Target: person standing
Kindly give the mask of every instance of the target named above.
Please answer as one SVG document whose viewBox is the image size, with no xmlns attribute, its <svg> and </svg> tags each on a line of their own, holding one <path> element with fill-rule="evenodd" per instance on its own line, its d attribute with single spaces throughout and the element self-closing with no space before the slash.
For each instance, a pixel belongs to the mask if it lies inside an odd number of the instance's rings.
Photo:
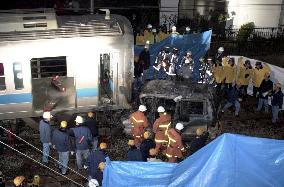
<svg viewBox="0 0 284 187">
<path fill-rule="evenodd" d="M 196 136 L 191 142 L 189 148 L 190 154 L 193 154 L 194 153 L 203 147 L 204 147 L 208 138 L 209 134 L 208 132 L 203 132 L 205 131 L 201 128 L 197 128 L 196 132 Z"/>
<path fill-rule="evenodd" d="M 128 141 L 129 149 L 127 153 L 127 161 L 143 161 L 142 155 L 140 150 L 135 146 L 135 143 L 133 139 L 131 139 Z"/>
<path fill-rule="evenodd" d="M 259 94 L 259 89 L 260 85 L 264 79 L 264 76 L 267 72 L 268 74 L 270 70 L 267 64 L 262 64 L 261 62 L 257 61 L 255 64 L 255 69 L 254 67 L 252 76 L 253 90 L 253 96 L 256 97 L 258 96 L 257 93 Z"/>
<path fill-rule="evenodd" d="M 270 79 L 270 77 L 269 73 L 267 73 L 264 75 L 264 79 L 260 85 L 259 89 L 259 93 L 258 106 L 256 110 L 256 111 L 260 112 L 263 106 L 264 108 L 266 113 L 268 113 L 268 95 L 271 94 L 271 93 L 273 89 L 273 83 Z"/>
<path fill-rule="evenodd" d="M 88 112 L 87 115 L 87 119 L 85 123 L 86 126 L 90 129 L 92 136 L 92 142 L 93 150 L 96 150 L 97 149 L 98 141 L 98 131 L 97 122 L 96 120 L 93 112 Z"/>
<path fill-rule="evenodd" d="M 51 132 L 50 121 L 53 116 L 52 116 L 50 112 L 44 112 L 43 114 L 43 118 L 40 122 L 39 124 L 40 140 L 43 146 L 43 151 L 42 161 L 44 165 L 48 164 L 48 159 L 50 150 L 51 140 Z"/>
<path fill-rule="evenodd" d="M 155 148 L 155 142 L 151 139 L 150 135 L 151 137 L 151 133 L 149 131 L 145 131 L 147 132 L 144 132 L 143 137 L 144 135 L 144 139 L 141 143 L 140 146 L 140 150 L 144 161 L 147 161 L 147 158 L 149 158 L 149 151 L 151 148 Z"/>
<path fill-rule="evenodd" d="M 282 109 L 283 101 L 283 92 L 281 90 L 281 84 L 276 82 L 275 87 L 272 93 L 272 103 L 271 101 L 272 107 L 272 124 L 276 124 L 278 120 L 278 114 L 280 109 Z"/>
<path fill-rule="evenodd" d="M 241 93 L 240 90 L 240 85 L 237 84 L 229 90 L 228 95 L 228 100 L 224 107 L 223 108 L 221 112 L 224 113 L 225 113 L 225 111 L 229 108 L 234 105 L 235 107 L 235 116 L 238 117 L 239 115 L 241 105 L 240 104 L 241 97 L 240 94 Z"/>
<path fill-rule="evenodd" d="M 242 86 L 241 87 L 240 89 L 241 89 L 244 95 L 244 98 L 246 98 L 247 94 L 247 89 L 252 76 L 252 72 L 253 70 L 251 64 L 249 60 L 245 60 L 247 61 L 243 62 L 243 57 L 240 57 L 238 60 L 238 64 L 240 68 L 239 67 L 239 72 L 237 80 L 237 83 Z"/>
<path fill-rule="evenodd" d="M 61 174 L 66 175 L 67 171 L 68 164 L 69 160 L 69 151 L 71 151 L 71 142 L 70 137 L 66 130 L 67 126 L 67 122 L 65 121 L 61 121 L 59 129 L 55 129 L 52 134 L 52 139 L 53 149 L 54 147 L 57 151 L 59 156 L 59 163 L 60 161 L 59 167 L 61 171 Z"/>
<path fill-rule="evenodd" d="M 76 155 L 76 160 L 77 168 L 78 170 L 82 169 L 82 155 L 85 161 L 87 159 L 89 155 L 89 145 L 91 144 L 92 140 L 92 136 L 91 132 L 87 127 L 83 126 L 84 121 L 82 117 L 81 116 L 77 116 L 75 120 L 76 124 L 76 126 L 75 128 L 71 128 L 70 135 L 74 137 L 75 137 Z"/>
</svg>

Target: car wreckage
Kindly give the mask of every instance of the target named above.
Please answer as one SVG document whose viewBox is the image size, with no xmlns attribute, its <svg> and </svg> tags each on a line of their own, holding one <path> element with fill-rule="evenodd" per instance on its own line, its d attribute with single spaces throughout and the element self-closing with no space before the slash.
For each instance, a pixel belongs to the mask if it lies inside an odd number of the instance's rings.
<svg viewBox="0 0 284 187">
<path fill-rule="evenodd" d="M 153 80 L 144 84 L 139 97 L 141 104 L 146 105 L 147 109 L 146 115 L 151 125 L 155 122 L 154 121 L 158 116 L 157 109 L 159 106 L 163 106 L 166 109 L 167 113 L 170 113 L 172 117 L 172 127 L 179 122 L 183 123 L 185 127 L 182 133 L 182 137 L 184 141 L 188 141 L 192 139 L 195 135 L 196 129 L 201 128 L 207 129 L 211 126 L 215 126 L 216 114 L 216 109 L 214 99 L 214 89 L 212 85 L 195 83 L 191 82 L 178 81 L 164 80 Z M 130 133 L 131 126 L 125 122 L 125 132 Z"/>
</svg>

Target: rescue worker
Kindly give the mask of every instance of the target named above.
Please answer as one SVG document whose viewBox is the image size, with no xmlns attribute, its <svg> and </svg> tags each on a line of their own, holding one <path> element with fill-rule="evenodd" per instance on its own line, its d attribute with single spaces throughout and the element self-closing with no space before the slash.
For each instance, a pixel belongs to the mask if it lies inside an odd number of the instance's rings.
<svg viewBox="0 0 284 187">
<path fill-rule="evenodd" d="M 274 89 L 272 93 L 272 103 L 271 101 L 272 109 L 272 124 L 275 125 L 278 121 L 278 114 L 280 109 L 282 109 L 283 101 L 283 96 L 284 96 L 281 90 L 281 85 L 280 83 L 276 83 Z"/>
<path fill-rule="evenodd" d="M 265 73 L 269 73 L 270 70 L 267 64 L 262 64 L 261 62 L 257 61 L 255 64 L 255 68 L 253 70 L 252 80 L 253 86 L 253 96 L 255 97 L 259 96 L 256 94 L 258 94 L 260 85 L 262 82 L 264 78 Z"/>
<path fill-rule="evenodd" d="M 167 161 L 172 162 L 176 162 L 177 160 L 177 158 L 182 158 L 182 152 L 186 151 L 185 150 L 183 145 L 181 136 L 181 132 L 184 128 L 183 124 L 181 123 L 177 123 L 175 127 L 175 130 L 174 128 L 170 128 L 167 132 L 169 140 L 168 143 L 166 151 L 166 156 L 167 156 L 169 160 Z"/>
<path fill-rule="evenodd" d="M 91 132 L 87 127 L 83 126 L 84 121 L 82 117 L 81 116 L 77 116 L 75 120 L 76 124 L 76 126 L 75 128 L 71 128 L 70 135 L 74 137 L 75 137 L 76 155 L 76 159 L 77 169 L 80 170 L 82 169 L 82 164 L 84 164 L 84 161 L 85 159 L 86 161 L 89 155 L 89 145 L 91 144 L 92 140 L 92 136 Z M 82 155 L 83 157 L 84 160 L 83 160 L 82 159 Z"/>
<path fill-rule="evenodd" d="M 170 65 L 167 72 L 166 72 L 169 76 L 172 81 L 176 75 L 178 64 L 178 50 L 177 48 L 173 48 L 172 53 L 170 57 Z"/>
<path fill-rule="evenodd" d="M 150 24 L 148 24 L 146 29 L 144 31 L 144 35 L 143 33 L 144 37 L 145 42 L 146 41 L 150 41 L 153 36 L 152 29 L 152 25 Z"/>
<path fill-rule="evenodd" d="M 188 149 L 189 149 L 190 154 L 193 154 L 194 153 L 203 147 L 204 147 L 208 138 L 209 134 L 208 132 L 204 132 L 204 129 L 200 128 L 197 128 L 196 133 L 196 137 L 192 140 Z"/>
<path fill-rule="evenodd" d="M 146 43 L 144 47 L 144 50 L 140 52 L 142 53 L 139 54 L 139 64 L 140 64 L 142 68 L 142 72 L 149 69 L 150 65 L 150 55 L 149 48 L 149 44 Z"/>
<path fill-rule="evenodd" d="M 140 33 L 139 31 L 136 37 L 136 45 L 144 45 L 146 41 L 145 42 L 144 36 L 142 30 L 140 30 Z"/>
<path fill-rule="evenodd" d="M 240 104 L 241 98 L 240 85 L 237 84 L 229 90 L 228 95 L 227 103 L 226 103 L 221 112 L 224 113 L 227 109 L 233 105 L 235 106 L 235 116 L 237 117 L 239 116 L 240 108 L 241 107 Z"/>
<path fill-rule="evenodd" d="M 100 162 L 98 167 L 99 169 L 100 170 L 96 173 L 96 177 L 95 177 L 97 180 L 99 184 L 99 186 L 102 186 L 103 176 L 103 172 L 105 168 L 106 165 L 105 162 Z"/>
<path fill-rule="evenodd" d="M 59 169 L 61 170 L 61 174 L 66 176 L 67 170 L 69 159 L 69 151 L 71 151 L 71 142 L 70 137 L 67 131 L 67 122 L 65 121 L 61 121 L 59 129 L 55 129 L 52 134 L 52 139 L 53 149 L 54 147 L 57 151 L 59 156 Z"/>
<path fill-rule="evenodd" d="M 212 71 L 214 79 L 216 83 L 216 95 L 219 95 L 221 92 L 222 84 L 225 78 L 223 68 L 222 62 L 220 61 L 216 61 L 218 62 L 214 64 Z"/>
<path fill-rule="evenodd" d="M 131 133 L 134 138 L 135 144 L 138 148 L 140 144 L 141 143 L 143 134 L 146 127 L 148 127 L 148 121 L 144 114 L 145 113 L 147 109 L 145 105 L 140 105 L 138 111 L 137 111 L 133 113 L 129 116 L 129 119 L 132 125 Z"/>
<path fill-rule="evenodd" d="M 107 144 L 103 142 L 101 144 L 100 142 L 99 149 L 97 150 L 93 150 L 91 154 L 89 156 L 87 162 L 87 166 L 88 174 L 90 179 L 95 179 L 99 180 L 95 177 L 98 175 L 99 169 L 99 164 L 106 161 L 107 153 L 106 155 Z"/>
<path fill-rule="evenodd" d="M 154 149 L 150 149 L 149 152 L 149 156 L 151 157 L 147 158 L 147 162 L 163 162 L 161 161 L 163 160 L 159 159 L 156 158 L 157 154 L 156 150 Z"/>
<path fill-rule="evenodd" d="M 127 153 L 127 161 L 143 161 L 142 155 L 140 150 L 136 148 L 138 147 L 135 146 L 135 143 L 133 139 L 131 139 L 128 141 L 129 149 Z"/>
<path fill-rule="evenodd" d="M 96 120 L 93 112 L 88 112 L 87 114 L 87 118 L 85 124 L 90 130 L 92 135 L 92 142 L 93 150 L 96 150 L 97 149 L 98 141 L 98 129 Z"/>
<path fill-rule="evenodd" d="M 23 176 L 18 176 L 14 178 L 13 182 L 15 187 L 25 187 L 26 186 L 25 183 L 25 177 Z"/>
<path fill-rule="evenodd" d="M 268 95 L 271 94 L 271 93 L 273 89 L 273 83 L 270 79 L 270 77 L 269 73 L 267 73 L 264 75 L 264 79 L 260 85 L 259 90 L 258 106 L 256 110 L 256 111 L 260 112 L 263 106 L 265 111 L 267 114 L 268 112 Z"/>
<path fill-rule="evenodd" d="M 216 56 L 215 54 L 214 63 L 216 64 L 221 63 L 223 58 L 224 58 L 225 54 L 224 56 L 224 48 L 223 47 L 219 47 Z"/>
<path fill-rule="evenodd" d="M 145 131 L 143 135 L 144 139 L 141 143 L 140 146 L 140 150 L 142 155 L 143 161 L 147 161 L 147 158 L 149 158 L 149 151 L 151 148 L 155 148 L 156 145 L 155 144 L 154 140 L 152 140 L 150 136 L 151 136 L 151 133 L 149 131 Z"/>
<path fill-rule="evenodd" d="M 159 114 L 159 118 L 155 120 L 154 124 L 153 125 L 153 131 L 155 134 L 155 138 L 156 146 L 155 148 L 157 152 L 158 154 L 160 150 L 161 149 L 163 144 L 165 145 L 168 143 L 168 139 L 167 132 L 170 127 L 171 123 L 171 115 L 167 114 L 164 107 L 163 106 L 159 106 L 157 110 Z"/>
<path fill-rule="evenodd" d="M 243 62 L 243 57 L 240 57 L 238 60 L 239 67 L 239 72 L 237 80 L 237 83 L 241 86 L 240 90 L 241 89 L 244 95 L 244 98 L 246 98 L 247 93 L 247 89 L 252 76 L 253 70 L 251 64 L 249 60 L 245 60 L 247 61 Z"/>
<path fill-rule="evenodd" d="M 234 60 L 234 58 L 232 58 L 226 57 L 228 58 L 223 58 L 223 64 L 224 62 L 223 66 L 224 65 L 223 67 L 225 76 L 225 84 L 227 91 L 229 88 L 229 91 L 232 87 L 233 82 L 235 82 L 237 74 L 237 70 Z"/>
<path fill-rule="evenodd" d="M 191 65 L 191 61 L 187 60 L 185 60 L 184 63 L 181 64 L 181 68 L 178 71 L 179 78 L 180 80 L 188 82 L 191 81 L 193 69 L 193 66 Z"/>
<path fill-rule="evenodd" d="M 43 118 L 40 122 L 39 124 L 40 140 L 43 145 L 43 150 L 42 163 L 46 165 L 47 163 L 48 165 L 48 159 L 50 150 L 51 140 L 51 132 L 50 121 L 53 116 L 52 117 L 51 113 L 46 111 L 46 112 L 43 113 Z"/>
</svg>

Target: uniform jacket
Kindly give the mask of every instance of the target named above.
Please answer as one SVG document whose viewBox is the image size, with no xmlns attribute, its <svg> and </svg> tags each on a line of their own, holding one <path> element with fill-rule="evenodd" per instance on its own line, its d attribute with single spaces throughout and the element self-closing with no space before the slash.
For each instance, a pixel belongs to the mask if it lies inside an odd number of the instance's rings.
<svg viewBox="0 0 284 187">
<path fill-rule="evenodd" d="M 141 151 L 139 149 L 135 148 L 130 148 L 127 154 L 127 160 L 130 161 L 144 161 L 142 157 Z"/>
<path fill-rule="evenodd" d="M 262 98 L 268 99 L 268 94 L 264 95 L 266 96 L 262 95 L 266 92 L 274 90 L 273 89 L 273 82 L 270 80 L 266 80 L 264 79 L 261 84 L 259 88 L 259 97 Z"/>
<path fill-rule="evenodd" d="M 98 136 L 98 132 L 97 123 L 95 119 L 93 118 L 88 118 L 85 123 L 85 126 L 89 128 L 91 132 L 92 136 L 92 137 L 96 137 Z"/>
<path fill-rule="evenodd" d="M 170 127 L 171 123 L 171 116 L 169 114 L 165 113 L 162 115 L 157 119 L 155 121 L 153 125 L 153 131 L 155 134 L 155 142 L 158 143 L 168 142 L 167 131 Z"/>
<path fill-rule="evenodd" d="M 43 120 L 41 120 L 39 126 L 40 135 L 40 139 L 42 143 L 51 143 L 51 128 L 49 122 L 47 122 Z"/>
<path fill-rule="evenodd" d="M 92 151 L 87 160 L 88 171 L 88 175 L 92 177 L 93 178 L 95 178 L 97 173 L 100 172 L 99 167 L 98 169 L 99 163 L 107 161 L 106 160 L 106 158 L 107 156 L 103 150 L 99 149 L 100 150 L 96 150 Z"/>
<path fill-rule="evenodd" d="M 151 139 L 145 139 L 141 142 L 140 146 L 140 150 L 142 155 L 142 157 L 144 161 L 147 161 L 147 158 L 149 158 L 149 151 L 151 148 L 155 148 L 155 146 L 156 146 L 154 141 Z"/>
<path fill-rule="evenodd" d="M 84 150 L 88 149 L 88 147 L 91 143 L 92 139 L 92 135 L 90 129 L 84 126 L 78 126 L 74 128 L 71 128 L 71 134 L 74 134 L 75 140 L 76 149 L 79 150 Z"/>
<path fill-rule="evenodd" d="M 59 152 L 64 152 L 71 151 L 71 146 L 70 137 L 68 133 L 67 134 L 66 130 L 59 129 L 55 129 L 52 133 L 52 144 L 55 145 L 56 150 Z"/>
<path fill-rule="evenodd" d="M 183 145 L 181 135 L 174 129 L 172 128 L 168 130 L 168 135 L 169 139 L 168 146 L 166 152 L 166 156 L 170 158 L 171 157 L 176 157 L 181 158 L 182 156 L 182 151 L 184 150 L 184 146 Z"/>
<path fill-rule="evenodd" d="M 191 141 L 189 149 L 191 154 L 195 153 L 197 151 L 203 147 L 204 147 L 206 142 L 209 135 L 209 134 L 207 131 L 206 133 L 200 136 L 197 136 Z"/>
<path fill-rule="evenodd" d="M 268 67 L 265 63 L 261 69 L 254 68 L 253 71 L 252 81 L 253 85 L 254 86 L 258 88 L 260 87 L 260 85 L 262 82 L 264 78 L 264 75 L 270 71 L 269 67 Z"/>
<path fill-rule="evenodd" d="M 281 90 L 277 92 L 273 91 L 272 94 L 272 103 L 271 101 L 272 106 L 276 106 L 278 105 L 280 110 L 281 108 L 282 110 L 283 100 L 283 94 Z"/>
<path fill-rule="evenodd" d="M 214 65 L 212 70 L 213 76 L 215 80 L 216 83 L 222 83 L 224 81 L 225 77 L 224 70 L 222 65 Z"/>
<path fill-rule="evenodd" d="M 132 126 L 132 132 L 133 136 L 137 136 L 142 137 L 142 135 L 144 131 L 144 130 L 148 125 L 148 121 L 144 114 L 145 113 L 143 113 L 139 111 L 132 113 L 129 118 L 130 122 L 131 120 Z"/>
<path fill-rule="evenodd" d="M 236 65 L 231 66 L 229 63 L 228 65 L 224 65 L 225 82 L 226 83 L 233 83 L 236 79 L 237 72 Z"/>
<path fill-rule="evenodd" d="M 146 41 L 144 40 L 144 36 L 142 35 L 137 35 L 136 38 L 136 45 L 145 45 Z"/>
<path fill-rule="evenodd" d="M 244 64 L 241 64 L 240 67 L 238 76 L 237 83 L 241 85 L 248 85 L 251 78 L 252 78 L 253 71 L 252 67 L 250 70 L 250 68 L 246 68 Z"/>
</svg>

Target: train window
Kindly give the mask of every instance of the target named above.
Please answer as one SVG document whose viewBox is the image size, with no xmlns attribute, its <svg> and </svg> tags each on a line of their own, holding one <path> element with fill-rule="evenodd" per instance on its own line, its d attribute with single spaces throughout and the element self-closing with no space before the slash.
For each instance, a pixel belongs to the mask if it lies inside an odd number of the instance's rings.
<svg viewBox="0 0 284 187">
<path fill-rule="evenodd" d="M 22 64 L 17 62 L 18 63 L 13 63 L 14 80 L 15 88 L 16 90 L 20 90 L 24 88 L 23 81 L 22 68 Z"/>
<path fill-rule="evenodd" d="M 31 70 L 32 78 L 40 78 L 53 77 L 57 75 L 62 76 L 67 76 L 67 70 L 66 57 L 64 56 L 60 56 L 62 57 L 51 57 L 39 58 L 35 58 L 31 59 Z"/>
<path fill-rule="evenodd" d="M 6 90 L 5 78 L 4 74 L 5 76 L 4 71 L 4 67 L 3 63 L 0 63 L 0 90 Z"/>
</svg>

